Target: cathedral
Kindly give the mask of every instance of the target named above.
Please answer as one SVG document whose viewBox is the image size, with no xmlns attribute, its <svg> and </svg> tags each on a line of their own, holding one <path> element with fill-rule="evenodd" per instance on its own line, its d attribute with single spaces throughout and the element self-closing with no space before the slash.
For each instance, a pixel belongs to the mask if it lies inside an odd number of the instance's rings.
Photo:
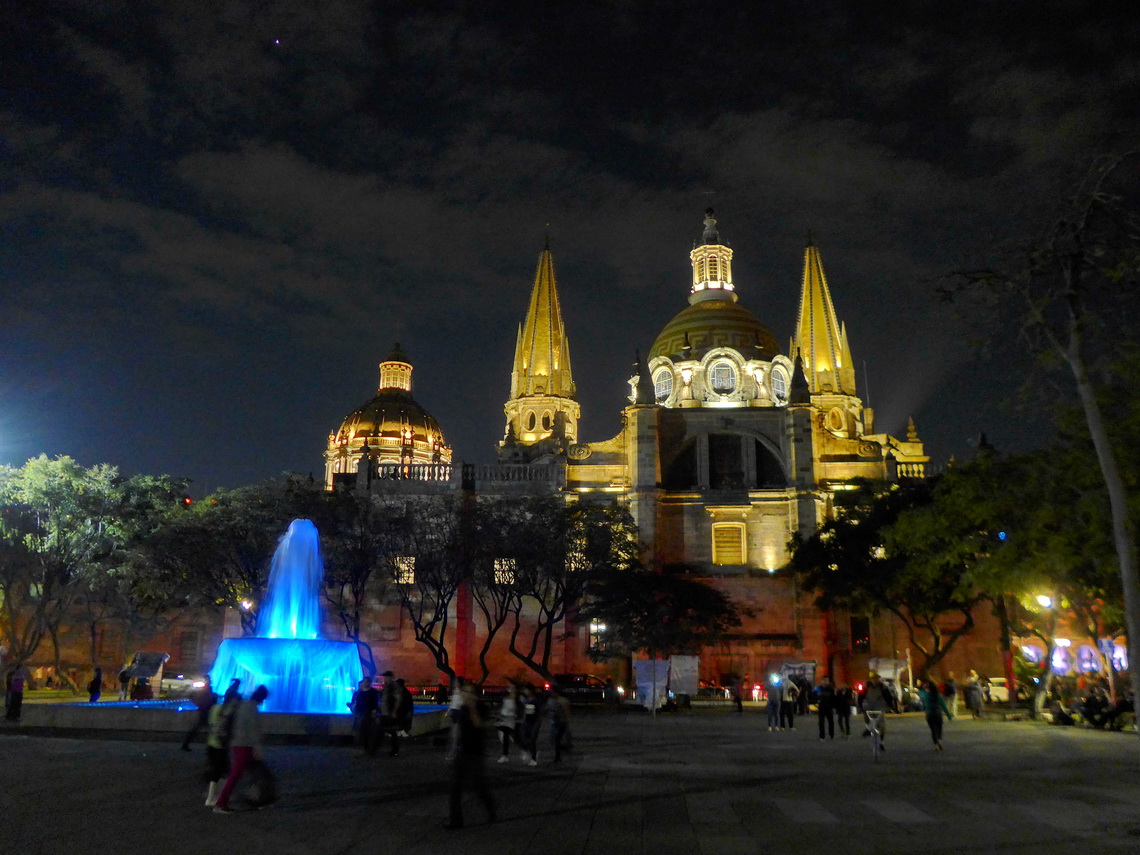
<svg viewBox="0 0 1140 855">
<path fill-rule="evenodd" d="M 701 677 L 717 683 L 732 675 L 758 678 L 780 661 L 810 661 L 843 679 L 865 672 L 868 656 L 897 656 L 904 643 L 881 619 L 821 613 L 786 570 L 788 541 L 796 531 L 807 536 L 831 513 L 834 495 L 858 479 L 893 482 L 925 478 L 928 461 L 912 420 L 903 439 L 875 432 L 873 411 L 859 398 L 847 330 L 835 310 L 818 247 L 805 247 L 798 317 L 786 346 L 746 307 L 748 284 L 733 281 L 733 250 L 723 242 L 711 208 L 690 257 L 691 285 L 635 368 L 619 434 L 595 442 L 579 436 L 580 409 L 550 247 L 540 253 L 527 315 L 519 327 L 504 411 L 505 425 L 496 463 L 471 464 L 454 460 L 442 427 L 412 397 L 412 363 L 397 345 L 382 364 L 376 396 L 352 412 L 327 439 L 325 485 L 407 497 L 462 490 L 489 495 L 562 495 L 569 501 L 588 499 L 625 504 L 637 525 L 648 563 L 686 565 L 693 574 L 726 593 L 752 612 L 737 632 L 701 654 Z M 377 657 L 400 663 L 396 670 L 416 678 L 431 665 L 399 625 L 400 615 L 381 608 L 375 629 Z M 454 607 L 457 629 L 452 660 L 461 675 L 479 631 L 478 619 L 461 597 Z M 570 627 L 553 671 L 597 671 L 585 656 L 589 627 Z"/>
</svg>

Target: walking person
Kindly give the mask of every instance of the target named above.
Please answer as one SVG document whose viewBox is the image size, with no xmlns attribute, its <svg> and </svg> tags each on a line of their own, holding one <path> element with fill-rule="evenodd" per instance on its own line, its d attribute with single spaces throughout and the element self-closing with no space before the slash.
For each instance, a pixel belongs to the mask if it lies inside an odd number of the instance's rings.
<svg viewBox="0 0 1140 855">
<path fill-rule="evenodd" d="M 839 729 L 846 739 L 850 737 L 850 722 L 852 712 L 856 705 L 857 701 L 855 694 L 851 688 L 844 684 L 835 692 L 834 706 Z"/>
<path fill-rule="evenodd" d="M 259 684 L 247 700 L 241 701 L 234 714 L 231 742 L 231 768 L 213 809 L 215 813 L 232 813 L 233 809 L 229 807 L 229 801 L 234 789 L 244 773 L 254 762 L 263 760 L 263 740 L 259 715 L 259 707 L 269 694 L 268 687 Z"/>
<path fill-rule="evenodd" d="M 398 678 L 396 682 L 398 699 L 396 716 L 400 738 L 406 738 L 410 736 L 414 718 L 414 699 L 403 678 Z"/>
<path fill-rule="evenodd" d="M 819 685 L 816 690 L 817 702 L 817 711 L 819 734 L 819 740 L 825 740 L 825 722 L 828 733 L 827 738 L 834 739 L 835 731 L 835 723 L 834 716 L 836 696 L 836 691 L 828 676 L 823 676 Z"/>
<path fill-rule="evenodd" d="M 545 704 L 545 711 L 551 722 L 551 738 L 554 754 L 553 762 L 561 762 L 562 751 L 568 748 L 569 730 L 570 702 L 558 687 L 553 686 Z"/>
<path fill-rule="evenodd" d="M 374 751 L 373 734 L 376 713 L 379 703 L 379 694 L 374 687 L 370 678 L 364 678 L 359 683 L 348 705 L 352 713 L 352 728 L 354 736 L 354 744 L 369 754 Z"/>
<path fill-rule="evenodd" d="M 977 671 L 971 670 L 964 693 L 965 697 L 966 707 L 971 713 L 973 718 L 982 718 L 982 686 Z"/>
<path fill-rule="evenodd" d="M 780 713 L 781 727 L 790 730 L 795 730 L 794 722 L 798 704 L 799 690 L 790 678 L 782 679 Z"/>
<path fill-rule="evenodd" d="M 534 687 L 528 684 L 524 689 L 521 701 L 522 710 L 521 733 L 522 739 L 521 744 L 523 760 L 528 760 L 528 766 L 537 766 L 537 749 L 539 734 L 541 726 L 541 703 L 535 691 Z"/>
<path fill-rule="evenodd" d="M 203 684 L 191 697 L 197 708 L 197 713 L 194 724 L 185 735 L 181 747 L 181 751 L 190 751 L 190 743 L 198 731 L 207 728 L 210 709 L 216 704 L 217 698 L 212 689 L 208 675 Z"/>
<path fill-rule="evenodd" d="M 510 744 L 513 737 L 517 739 L 516 735 L 520 708 L 517 684 L 512 684 L 501 704 L 498 713 L 496 724 L 496 729 L 500 736 L 501 746 L 501 754 L 497 762 L 501 764 L 508 762 Z"/>
<path fill-rule="evenodd" d="M 102 683 L 102 670 L 99 666 L 94 669 L 93 676 L 87 687 L 89 698 L 89 703 L 97 703 L 101 695 Z"/>
<path fill-rule="evenodd" d="M 489 824 L 496 821 L 496 807 L 486 779 L 484 767 L 484 728 L 487 717 L 485 707 L 475 694 L 474 686 L 469 683 L 460 688 L 460 704 L 447 713 L 453 718 L 457 736 L 453 758 L 449 800 L 449 815 L 442 827 L 452 830 L 463 828 L 464 824 L 462 805 L 464 791 L 468 786 L 473 789 L 485 807 Z"/>
<path fill-rule="evenodd" d="M 936 751 L 942 751 L 943 713 L 948 718 L 953 719 L 945 699 L 934 682 L 928 680 L 920 692 L 920 696 L 923 703 L 925 716 Z"/>
<path fill-rule="evenodd" d="M 767 716 L 769 732 L 782 729 L 781 720 L 781 697 L 782 693 L 781 680 L 779 674 L 771 674 L 766 685 L 767 699 Z"/>
<path fill-rule="evenodd" d="M 398 714 L 400 703 L 400 696 L 394 673 L 390 670 L 383 673 L 384 681 L 379 700 L 380 740 L 387 736 L 390 740 L 389 757 L 397 757 L 399 753 Z"/>
<path fill-rule="evenodd" d="M 222 701 L 211 707 L 208 716 L 206 759 L 206 774 L 208 785 L 205 806 L 213 807 L 216 803 L 225 779 L 230 772 L 230 745 L 233 733 L 234 717 L 241 701 L 239 690 L 240 680 L 235 679 L 225 693 Z"/>
<path fill-rule="evenodd" d="M 947 702 L 951 717 L 957 716 L 958 710 L 958 691 L 955 679 L 954 672 L 950 671 L 947 679 L 943 685 L 943 695 Z"/>
<path fill-rule="evenodd" d="M 125 701 L 129 699 L 131 676 L 130 665 L 125 665 L 121 670 L 118 675 L 119 692 L 118 697 L 118 701 Z"/>
<path fill-rule="evenodd" d="M 25 687 L 31 683 L 31 674 L 22 661 L 17 661 L 13 667 L 6 676 L 5 684 L 6 694 L 6 720 L 10 722 L 19 722 L 22 714 L 22 704 Z"/>
</svg>

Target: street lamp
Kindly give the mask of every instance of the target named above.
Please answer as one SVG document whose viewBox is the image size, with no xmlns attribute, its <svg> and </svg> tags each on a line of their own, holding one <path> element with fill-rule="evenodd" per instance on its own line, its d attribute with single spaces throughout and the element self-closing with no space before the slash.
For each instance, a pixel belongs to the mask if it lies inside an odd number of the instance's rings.
<svg viewBox="0 0 1140 855">
<path fill-rule="evenodd" d="M 1052 598 L 1046 595 L 1039 595 L 1035 598 L 1038 604 L 1047 609 L 1052 608 L 1053 602 Z"/>
</svg>

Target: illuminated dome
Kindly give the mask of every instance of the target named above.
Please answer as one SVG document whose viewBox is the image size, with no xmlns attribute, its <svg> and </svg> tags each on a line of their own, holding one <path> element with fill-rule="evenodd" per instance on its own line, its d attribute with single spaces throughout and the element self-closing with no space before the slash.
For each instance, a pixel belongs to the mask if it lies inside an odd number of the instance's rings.
<svg viewBox="0 0 1140 855">
<path fill-rule="evenodd" d="M 330 434 L 326 454 L 326 484 L 331 485 L 334 474 L 356 473 L 365 445 L 372 458 L 382 464 L 424 464 L 451 463 L 452 453 L 435 418 L 413 399 L 411 392 L 412 366 L 397 343 L 386 360 L 380 364 L 380 382 L 376 395 L 347 416 L 337 432 Z"/>
<path fill-rule="evenodd" d="M 683 352 L 686 345 L 691 347 L 691 358 L 699 359 L 712 348 L 727 347 L 738 351 L 747 358 L 770 360 L 780 352 L 776 338 L 749 310 L 732 301 L 704 299 L 694 303 L 675 315 L 666 325 L 653 343 L 648 357 L 674 357 Z"/>
</svg>

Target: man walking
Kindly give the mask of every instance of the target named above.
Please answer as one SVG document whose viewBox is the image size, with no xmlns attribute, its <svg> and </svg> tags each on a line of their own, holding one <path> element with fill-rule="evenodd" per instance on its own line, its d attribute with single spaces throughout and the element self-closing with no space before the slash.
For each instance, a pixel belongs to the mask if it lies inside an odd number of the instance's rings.
<svg viewBox="0 0 1140 855">
<path fill-rule="evenodd" d="M 845 684 L 836 691 L 834 701 L 834 708 L 840 731 L 846 739 L 850 737 L 850 722 L 852 709 L 856 706 L 856 697 L 851 688 Z"/>
<path fill-rule="evenodd" d="M 21 717 L 23 696 L 26 685 L 31 682 L 31 674 L 21 661 L 17 661 L 12 670 L 7 674 L 5 683 L 6 693 L 6 720 L 10 722 L 19 722 Z"/>
<path fill-rule="evenodd" d="M 766 685 L 767 697 L 767 715 L 769 732 L 782 729 L 781 720 L 781 697 L 782 693 L 781 680 L 779 674 L 771 674 Z"/>
<path fill-rule="evenodd" d="M 456 732 L 456 743 L 453 758 L 449 802 L 449 816 L 442 827 L 451 830 L 464 827 L 462 804 L 464 790 L 469 784 L 483 803 L 490 823 L 496 821 L 496 809 L 484 772 L 484 727 L 487 715 L 483 704 L 476 698 L 473 686 L 469 682 L 460 689 L 460 703 L 448 713 L 454 721 Z"/>
<path fill-rule="evenodd" d="M 816 688 L 819 737 L 820 741 L 825 739 L 825 721 L 827 726 L 828 738 L 834 739 L 835 727 L 834 714 L 836 695 L 835 689 L 828 676 L 822 676 L 820 685 Z"/>
</svg>

